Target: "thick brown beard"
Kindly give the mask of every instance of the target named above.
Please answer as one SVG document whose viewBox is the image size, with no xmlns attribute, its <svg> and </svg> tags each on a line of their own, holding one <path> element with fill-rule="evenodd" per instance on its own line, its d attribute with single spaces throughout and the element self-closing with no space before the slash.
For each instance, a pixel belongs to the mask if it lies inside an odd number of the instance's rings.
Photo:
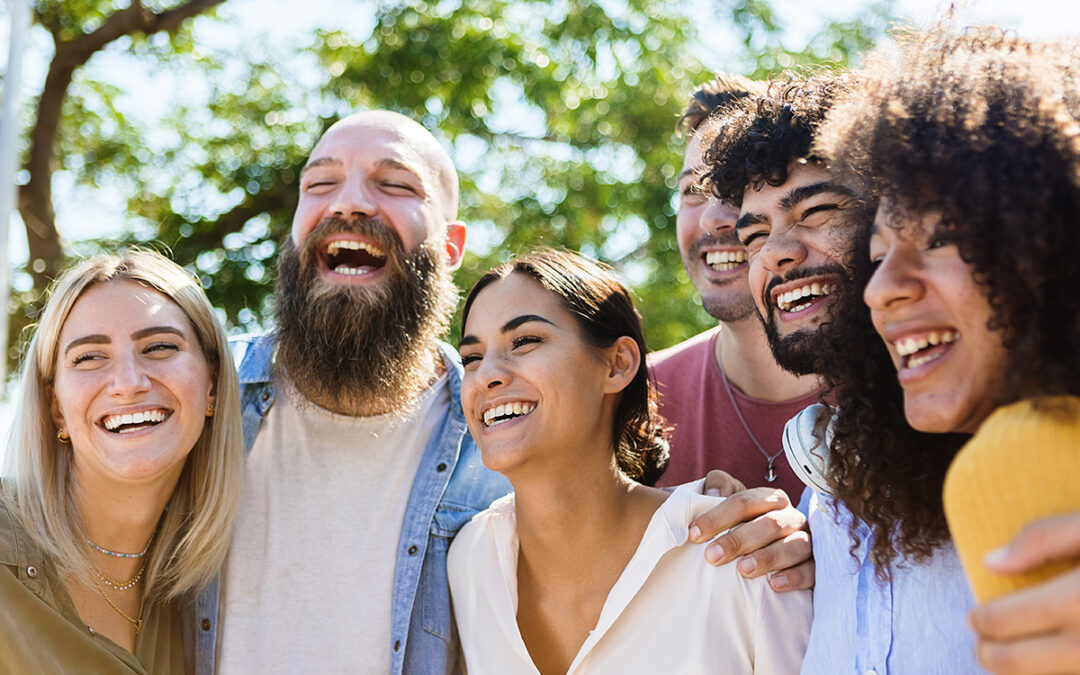
<svg viewBox="0 0 1080 675">
<path fill-rule="evenodd" d="M 349 221 L 325 218 L 307 237 L 299 252 L 288 236 L 280 254 L 276 296 L 278 363 L 306 398 L 332 411 L 354 415 L 399 414 L 406 410 L 430 383 L 437 360 L 437 341 L 445 332 L 459 295 L 447 265 L 428 242 L 423 242 L 408 256 L 398 235 L 378 220 L 362 218 Z M 321 275 L 320 252 L 329 233 L 352 232 L 373 240 L 388 253 L 382 282 L 374 287 L 327 282 Z"/>
</svg>

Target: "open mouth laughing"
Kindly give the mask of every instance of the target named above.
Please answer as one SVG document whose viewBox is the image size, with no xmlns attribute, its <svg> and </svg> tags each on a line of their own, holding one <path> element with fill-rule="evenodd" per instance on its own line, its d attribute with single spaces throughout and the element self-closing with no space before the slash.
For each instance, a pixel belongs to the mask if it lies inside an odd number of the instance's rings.
<svg viewBox="0 0 1080 675">
<path fill-rule="evenodd" d="M 907 335 L 894 341 L 893 345 L 900 359 L 900 365 L 901 369 L 911 370 L 942 357 L 960 337 L 960 332 L 950 329 L 944 329 Z"/>
<path fill-rule="evenodd" d="M 490 428 L 517 418 L 526 416 L 532 412 L 536 407 L 535 403 L 524 401 L 517 401 L 498 405 L 489 408 L 483 412 L 482 417 L 484 426 Z"/>
<path fill-rule="evenodd" d="M 161 407 L 130 413 L 105 415 L 98 424 L 108 432 L 120 434 L 130 433 L 155 426 L 163 422 L 173 413 Z"/>
<path fill-rule="evenodd" d="M 330 236 L 324 243 L 325 247 L 322 257 L 327 269 L 334 273 L 349 276 L 362 276 L 374 273 L 382 269 L 387 261 L 387 252 L 375 244 L 365 241 L 352 238 Z"/>
<path fill-rule="evenodd" d="M 786 291 L 773 293 L 773 304 L 783 312 L 789 314 L 796 314 L 807 310 L 820 300 L 832 294 L 837 289 L 837 284 L 830 281 L 812 281 Z"/>
<path fill-rule="evenodd" d="M 706 265 L 714 271 L 721 272 L 726 272 L 734 270 L 745 264 L 747 258 L 745 250 L 722 250 L 720 251 L 708 251 L 703 256 Z"/>
</svg>

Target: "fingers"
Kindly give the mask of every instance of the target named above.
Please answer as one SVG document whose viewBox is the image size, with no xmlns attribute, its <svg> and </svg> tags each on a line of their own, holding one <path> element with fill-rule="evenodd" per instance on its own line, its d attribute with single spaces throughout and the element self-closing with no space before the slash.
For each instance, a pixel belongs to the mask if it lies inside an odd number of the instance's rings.
<svg viewBox="0 0 1080 675">
<path fill-rule="evenodd" d="M 1023 675 L 1073 673 L 1080 673 L 1080 629 L 1074 628 L 1072 631 L 1052 634 L 1011 642 L 1001 642 L 981 640 L 976 645 L 977 658 L 986 669 L 1000 675 Z"/>
<path fill-rule="evenodd" d="M 988 555 L 985 562 L 994 571 L 1005 574 L 1013 574 L 1036 568 L 1052 561 L 1080 557 L 1080 511 L 1039 520 L 1025 527 L 1010 545 Z"/>
<path fill-rule="evenodd" d="M 775 510 L 793 509 L 785 492 L 779 489 L 767 488 L 755 488 L 734 493 L 723 502 L 697 517 L 690 525 L 690 541 L 695 544 L 712 539 L 722 532 L 739 524 Z M 798 526 L 761 544 L 769 543 L 799 528 Z"/>
<path fill-rule="evenodd" d="M 712 496 L 727 497 L 737 492 L 744 491 L 746 488 L 743 483 L 726 472 L 719 470 L 711 470 L 705 478 L 704 489 L 704 494 Z"/>
<path fill-rule="evenodd" d="M 801 563 L 778 572 L 769 577 L 769 583 L 774 591 L 781 592 L 813 589 L 815 582 L 815 564 L 812 558 Z"/>
<path fill-rule="evenodd" d="M 713 564 L 722 564 L 741 556 L 749 556 L 740 563 L 740 570 L 747 576 L 756 576 L 788 567 L 808 559 L 811 555 L 808 532 L 803 529 L 806 524 L 805 517 L 793 507 L 769 512 L 736 527 L 719 537 L 706 548 L 706 559 Z"/>
<path fill-rule="evenodd" d="M 752 578 L 792 568 L 809 560 L 812 554 L 809 533 L 801 529 L 782 538 L 749 553 L 738 560 L 737 566 L 743 577 Z M 776 580 L 776 584 L 785 585 L 787 580 Z M 813 580 L 811 575 L 810 584 Z"/>
<path fill-rule="evenodd" d="M 1080 638 L 1080 567 L 1036 586 L 1008 595 L 987 603 L 975 609 L 970 616 L 971 625 L 981 637 L 997 641 L 1010 640 L 1051 632 L 1074 631 L 1075 637 Z"/>
</svg>

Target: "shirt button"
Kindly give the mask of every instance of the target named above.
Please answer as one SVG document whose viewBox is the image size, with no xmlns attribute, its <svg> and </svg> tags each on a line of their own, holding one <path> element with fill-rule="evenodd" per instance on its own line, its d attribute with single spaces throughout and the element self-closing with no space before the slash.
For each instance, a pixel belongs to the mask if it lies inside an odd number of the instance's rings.
<svg viewBox="0 0 1080 675">
<path fill-rule="evenodd" d="M 270 392 L 264 392 L 262 395 L 262 401 L 265 402 L 269 401 L 271 396 Z"/>
<path fill-rule="evenodd" d="M 210 619 L 204 618 L 200 623 L 202 630 L 206 631 L 210 631 L 212 627 L 212 623 Z"/>
<path fill-rule="evenodd" d="M 28 566 L 26 569 L 26 573 L 28 577 L 32 579 L 38 577 L 38 571 L 36 567 L 32 566 Z"/>
<path fill-rule="evenodd" d="M 447 468 L 447 464 L 445 463 L 439 463 L 436 468 L 437 472 L 444 472 Z"/>
<path fill-rule="evenodd" d="M 409 547 L 407 551 L 410 556 L 416 554 L 418 549 L 417 546 L 413 545 Z"/>
<path fill-rule="evenodd" d="M 869 668 L 865 673 L 865 675 L 878 675 L 877 670 L 873 668 Z"/>
<path fill-rule="evenodd" d="M 398 640 L 394 642 L 393 650 L 396 652 L 400 650 L 401 644 L 400 640 Z"/>
</svg>

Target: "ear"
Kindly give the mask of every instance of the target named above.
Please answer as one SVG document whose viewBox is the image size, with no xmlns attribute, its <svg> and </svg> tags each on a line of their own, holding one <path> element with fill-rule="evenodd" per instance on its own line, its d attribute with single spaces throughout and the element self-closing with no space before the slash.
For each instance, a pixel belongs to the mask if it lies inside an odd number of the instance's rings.
<svg viewBox="0 0 1080 675">
<path fill-rule="evenodd" d="M 466 225 L 460 221 L 455 221 L 447 224 L 447 229 L 446 248 L 448 265 L 451 270 L 456 270 L 460 267 L 464 254 L 466 239 Z"/>
<path fill-rule="evenodd" d="M 604 389 L 604 393 L 619 393 L 629 385 L 636 375 L 641 364 L 642 355 L 638 346 L 634 339 L 629 336 L 620 336 L 612 346 L 607 348 L 607 362 L 609 366 L 609 370 Z"/>
<path fill-rule="evenodd" d="M 207 398 L 207 404 L 205 412 L 206 417 L 210 418 L 214 417 L 216 400 L 216 374 L 211 382 Z"/>
<path fill-rule="evenodd" d="M 58 401 L 56 397 L 54 387 L 51 385 L 47 387 L 47 394 L 50 400 L 50 414 L 53 421 L 58 430 L 64 428 L 65 424 L 64 418 L 59 406 Z"/>
</svg>

